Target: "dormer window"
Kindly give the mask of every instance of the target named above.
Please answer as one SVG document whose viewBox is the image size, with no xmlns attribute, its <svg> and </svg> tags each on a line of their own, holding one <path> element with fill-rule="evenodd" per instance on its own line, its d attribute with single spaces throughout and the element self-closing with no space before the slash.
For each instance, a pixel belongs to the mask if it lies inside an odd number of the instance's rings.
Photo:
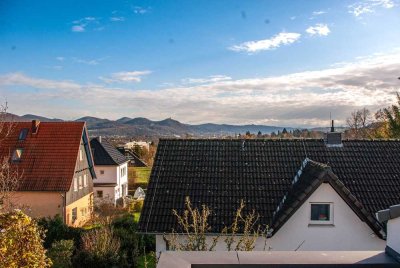
<svg viewBox="0 0 400 268">
<path fill-rule="evenodd" d="M 333 203 L 311 203 L 310 206 L 311 213 L 310 218 L 310 224 L 318 224 L 316 225 L 323 224 L 333 224 Z"/>
<path fill-rule="evenodd" d="M 12 162 L 17 162 L 21 161 L 21 156 L 22 158 L 23 149 L 21 148 L 19 148 L 15 150 L 12 156 Z"/>
<path fill-rule="evenodd" d="M 19 134 L 18 140 L 21 141 L 25 140 L 27 136 L 29 128 L 28 130 L 28 128 L 25 128 L 21 129 L 21 130 Z"/>
</svg>

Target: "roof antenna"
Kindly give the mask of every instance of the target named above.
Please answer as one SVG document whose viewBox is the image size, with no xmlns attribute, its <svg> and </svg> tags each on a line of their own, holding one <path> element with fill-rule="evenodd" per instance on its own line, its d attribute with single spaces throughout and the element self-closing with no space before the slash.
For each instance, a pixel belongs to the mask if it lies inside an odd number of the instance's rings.
<svg viewBox="0 0 400 268">
<path fill-rule="evenodd" d="M 331 132 L 335 132 L 334 127 L 334 120 L 331 120 Z"/>
</svg>

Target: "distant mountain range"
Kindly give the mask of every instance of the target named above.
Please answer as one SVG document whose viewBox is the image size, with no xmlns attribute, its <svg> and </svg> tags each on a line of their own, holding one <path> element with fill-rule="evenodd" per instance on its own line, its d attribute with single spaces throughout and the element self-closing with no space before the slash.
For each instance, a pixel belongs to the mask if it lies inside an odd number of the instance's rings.
<svg viewBox="0 0 400 268">
<path fill-rule="evenodd" d="M 256 134 L 260 131 L 264 134 L 273 132 L 282 131 L 284 127 L 259 125 L 239 125 L 217 124 L 210 123 L 195 125 L 185 124 L 170 118 L 159 121 L 154 121 L 141 117 L 135 118 L 123 117 L 117 120 L 112 120 L 86 116 L 74 121 L 85 121 L 91 135 L 97 135 L 112 136 L 116 135 L 125 136 L 165 137 L 173 137 L 190 135 L 197 136 L 202 136 L 206 137 L 213 136 L 234 135 L 239 133 L 244 134 L 248 131 Z M 64 121 L 60 119 L 50 118 L 29 114 L 21 116 L 9 114 L 10 118 L 13 118 L 14 121 L 30 121 L 34 119 L 37 119 L 44 122 L 51 122 Z M 286 127 L 288 131 L 292 130 L 294 128 Z"/>
</svg>

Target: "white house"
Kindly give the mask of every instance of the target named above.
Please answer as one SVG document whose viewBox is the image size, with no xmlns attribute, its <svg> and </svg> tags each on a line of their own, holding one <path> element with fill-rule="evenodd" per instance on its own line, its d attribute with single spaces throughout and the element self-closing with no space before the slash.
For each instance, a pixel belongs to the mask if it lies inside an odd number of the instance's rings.
<svg viewBox="0 0 400 268">
<path fill-rule="evenodd" d="M 94 182 L 94 198 L 100 200 L 109 201 L 115 204 L 125 196 L 128 194 L 128 159 L 118 151 L 115 147 L 102 137 L 94 138 L 90 141 L 92 150 L 97 178 Z"/>
<path fill-rule="evenodd" d="M 176 209 L 180 215 L 184 210 L 184 200 L 188 195 L 194 207 L 201 208 L 203 204 L 210 208 L 212 212 L 208 221 L 211 227 L 208 235 L 210 241 L 226 226 L 230 226 L 241 199 L 246 203 L 245 213 L 255 210 L 260 216 L 259 224 L 268 225 L 269 230 L 266 248 L 264 239 L 259 239 L 254 250 L 285 251 L 358 251 L 385 250 L 385 227 L 376 219 L 375 212 L 400 202 L 400 141 L 342 141 L 340 133 L 332 132 L 327 134 L 327 139 L 249 140 L 162 139 L 159 143 L 158 150 L 139 224 L 140 232 L 155 234 L 157 252 L 168 250 L 163 234 L 174 230 L 180 232 L 180 227 L 171 210 Z M 215 249 L 223 251 L 228 248 L 221 237 Z"/>
</svg>

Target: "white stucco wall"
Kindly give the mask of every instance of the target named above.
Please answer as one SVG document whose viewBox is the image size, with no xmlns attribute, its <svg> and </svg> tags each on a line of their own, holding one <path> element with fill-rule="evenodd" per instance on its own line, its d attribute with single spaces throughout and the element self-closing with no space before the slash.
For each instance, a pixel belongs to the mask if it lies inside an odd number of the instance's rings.
<svg viewBox="0 0 400 268">
<path fill-rule="evenodd" d="M 122 188 L 124 184 L 126 189 L 125 195 L 127 195 L 128 181 L 128 164 L 127 162 L 119 166 L 101 166 L 99 165 L 95 166 L 95 170 L 97 177 L 94 181 L 94 183 L 117 183 L 117 186 L 114 188 L 110 187 L 106 190 L 104 190 L 104 195 L 109 194 L 114 200 L 114 202 L 122 196 L 123 192 Z M 101 190 L 107 188 L 105 187 L 94 187 L 95 194 L 97 190 Z M 121 176 L 121 169 L 125 168 L 126 173 Z M 114 190 L 113 194 L 110 193 L 111 190 Z M 104 171 L 104 174 L 101 174 L 101 171 Z"/>
<path fill-rule="evenodd" d="M 389 220 L 387 224 L 387 245 L 395 251 L 400 253 L 400 217 L 397 217 L 397 218 Z"/>
<path fill-rule="evenodd" d="M 304 251 L 352 251 L 375 250 L 384 250 L 386 242 L 375 235 L 366 223 L 361 221 L 359 218 L 329 184 L 322 184 L 296 212 L 280 229 L 273 237 L 268 238 L 266 250 L 285 251 L 291 251 L 295 250 Z M 310 213 L 310 202 L 328 202 L 333 203 L 333 225 L 327 226 L 323 226 L 309 225 Z M 166 251 L 166 246 L 161 234 L 156 236 L 156 248 L 157 252 Z M 259 239 L 256 244 L 255 250 L 264 250 L 265 239 Z M 226 246 L 221 237 L 215 250 L 226 251 Z"/>
</svg>

